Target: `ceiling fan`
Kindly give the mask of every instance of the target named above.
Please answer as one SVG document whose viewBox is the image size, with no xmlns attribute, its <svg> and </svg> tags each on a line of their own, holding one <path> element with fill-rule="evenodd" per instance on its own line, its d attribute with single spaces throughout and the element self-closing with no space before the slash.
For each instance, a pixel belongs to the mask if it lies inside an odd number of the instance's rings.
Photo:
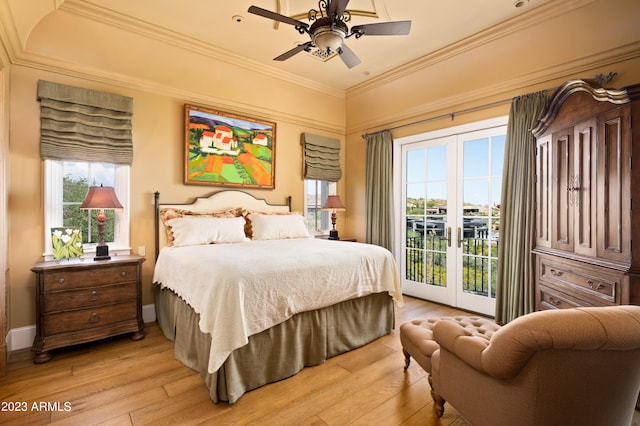
<svg viewBox="0 0 640 426">
<path fill-rule="evenodd" d="M 293 18 L 255 6 L 249 7 L 248 12 L 270 19 L 292 25 L 301 34 L 307 33 L 311 37 L 310 41 L 299 45 L 275 58 L 276 61 L 284 61 L 302 51 L 311 51 L 315 46 L 328 54 L 337 53 L 348 68 L 352 68 L 361 62 L 354 52 L 343 42 L 344 40 L 353 36 L 357 39 L 365 35 L 408 35 L 411 27 L 411 21 L 400 21 L 368 24 L 353 26 L 350 31 L 347 24 L 351 19 L 351 14 L 346 9 L 350 0 L 320 0 L 317 5 L 319 10 L 311 9 L 308 13 L 308 20 L 313 21 L 311 25 Z"/>
</svg>

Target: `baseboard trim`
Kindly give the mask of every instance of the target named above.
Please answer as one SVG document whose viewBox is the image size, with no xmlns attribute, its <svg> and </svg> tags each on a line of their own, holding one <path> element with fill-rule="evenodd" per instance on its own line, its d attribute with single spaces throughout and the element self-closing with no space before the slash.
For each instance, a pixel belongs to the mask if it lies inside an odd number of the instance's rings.
<svg viewBox="0 0 640 426">
<path fill-rule="evenodd" d="M 36 326 L 32 325 L 28 326 L 10 329 L 6 337 L 7 351 L 9 354 L 13 351 L 32 347 L 36 332 Z M 155 305 L 153 304 L 142 306 L 142 315 L 144 323 L 156 322 Z"/>
</svg>

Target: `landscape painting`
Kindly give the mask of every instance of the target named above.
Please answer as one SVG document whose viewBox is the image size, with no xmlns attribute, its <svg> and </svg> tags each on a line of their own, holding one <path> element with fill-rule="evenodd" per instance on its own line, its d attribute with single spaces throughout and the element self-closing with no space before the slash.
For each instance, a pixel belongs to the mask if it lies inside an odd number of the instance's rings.
<svg viewBox="0 0 640 426">
<path fill-rule="evenodd" d="M 185 184 L 215 185 L 275 189 L 275 159 L 276 123 L 231 114 L 190 105 L 185 105 Z"/>
</svg>

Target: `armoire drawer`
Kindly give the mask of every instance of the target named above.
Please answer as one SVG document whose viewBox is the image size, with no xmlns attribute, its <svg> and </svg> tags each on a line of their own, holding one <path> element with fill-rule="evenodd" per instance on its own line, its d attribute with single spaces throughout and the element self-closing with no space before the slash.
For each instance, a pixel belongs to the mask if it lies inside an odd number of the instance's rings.
<svg viewBox="0 0 640 426">
<path fill-rule="evenodd" d="M 540 275 L 539 279 L 547 285 L 557 288 L 563 292 L 576 293 L 578 298 L 582 298 L 600 300 L 606 304 L 614 304 L 619 303 L 623 276 L 607 270 L 593 266 L 587 269 L 583 264 L 578 266 L 577 262 L 559 262 L 540 257 L 539 271 Z"/>
<path fill-rule="evenodd" d="M 570 295 L 557 292 L 550 288 L 543 286 L 538 286 L 537 305 L 537 310 L 556 309 L 563 309 L 584 306 L 590 306 L 583 301 L 578 299 L 577 299 Z"/>
</svg>

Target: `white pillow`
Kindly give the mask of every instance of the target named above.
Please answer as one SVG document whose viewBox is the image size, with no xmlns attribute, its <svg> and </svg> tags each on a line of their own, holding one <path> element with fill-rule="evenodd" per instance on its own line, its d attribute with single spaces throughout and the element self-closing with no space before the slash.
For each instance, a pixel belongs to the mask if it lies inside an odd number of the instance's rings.
<svg viewBox="0 0 640 426">
<path fill-rule="evenodd" d="M 249 216 L 252 226 L 254 240 L 286 239 L 291 238 L 306 238 L 313 237 L 308 233 L 306 220 L 302 215 L 298 214 L 273 215 L 265 214 L 252 214 Z"/>
<path fill-rule="evenodd" d="M 243 217 L 227 218 L 201 217 L 182 217 L 169 220 L 168 223 L 171 226 L 174 237 L 174 246 L 180 246 L 197 245 L 217 243 L 234 243 L 246 241 L 244 230 L 245 221 Z"/>
</svg>

